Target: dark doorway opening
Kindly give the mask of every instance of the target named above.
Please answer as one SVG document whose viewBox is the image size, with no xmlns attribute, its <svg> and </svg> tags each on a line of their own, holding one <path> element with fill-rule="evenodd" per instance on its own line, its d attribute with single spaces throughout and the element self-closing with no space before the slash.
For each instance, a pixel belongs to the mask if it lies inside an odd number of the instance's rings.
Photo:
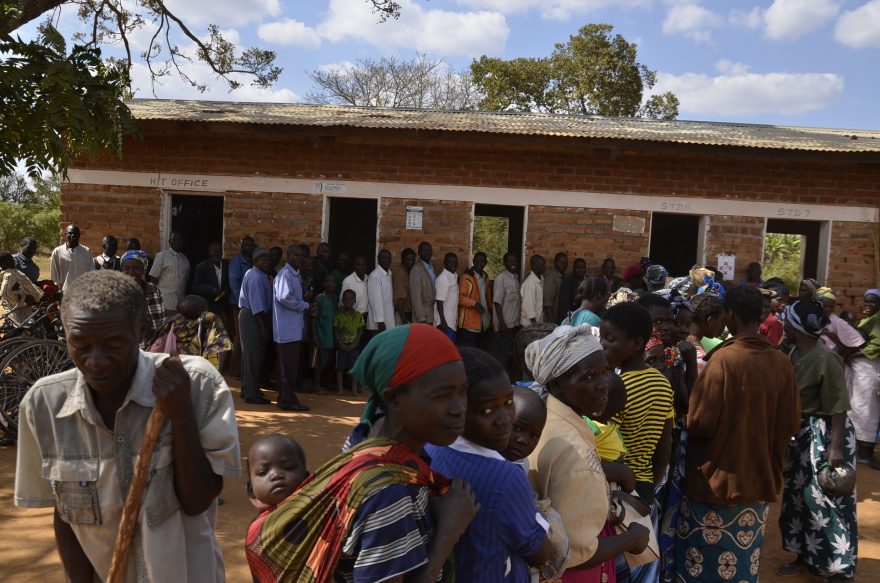
<svg viewBox="0 0 880 583">
<path fill-rule="evenodd" d="M 222 243 L 223 233 L 223 213 L 224 201 L 222 196 L 180 195 L 174 194 L 171 200 L 171 230 L 183 232 L 184 240 L 183 253 L 189 258 L 192 273 L 196 265 L 207 258 L 207 247 L 214 240 Z"/>
<path fill-rule="evenodd" d="M 376 199 L 340 198 L 331 196 L 328 200 L 329 206 L 329 234 L 328 241 L 334 254 L 334 260 L 341 253 L 347 253 L 352 259 L 357 255 L 364 255 L 371 270 L 375 262 L 376 256 L 377 204 Z"/>
<path fill-rule="evenodd" d="M 700 232 L 700 217 L 695 215 L 660 213 L 652 213 L 651 230 L 651 241 L 649 255 L 653 262 L 664 266 L 670 275 L 679 276 L 688 273 L 692 266 L 699 262 Z"/>
<path fill-rule="evenodd" d="M 786 219 L 768 219 L 766 229 L 766 235 L 778 234 L 783 235 L 792 235 L 800 237 L 800 273 L 797 278 L 793 278 L 791 282 L 798 282 L 804 278 L 818 278 L 819 272 L 820 237 L 822 223 L 818 221 L 792 220 Z M 768 259 L 768 241 L 765 237 L 765 264 Z M 765 266 L 764 280 L 768 277 Z"/>
<path fill-rule="evenodd" d="M 509 252 L 520 258 L 520 273 L 522 273 L 523 257 L 522 259 L 523 247 L 524 207 L 518 206 L 475 204 L 474 215 L 474 225 L 472 245 L 473 252 L 483 251 L 487 254 L 488 260 L 487 271 L 492 279 L 504 269 L 503 262 L 503 256 Z"/>
</svg>

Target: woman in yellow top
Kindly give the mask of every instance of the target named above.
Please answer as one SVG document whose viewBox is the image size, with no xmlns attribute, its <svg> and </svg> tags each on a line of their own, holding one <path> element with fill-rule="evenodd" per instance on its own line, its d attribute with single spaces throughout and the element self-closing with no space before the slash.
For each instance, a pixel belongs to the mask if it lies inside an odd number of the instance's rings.
<svg viewBox="0 0 880 583">
<path fill-rule="evenodd" d="M 539 497 L 548 497 L 561 516 L 570 544 L 570 552 L 562 579 L 564 583 L 597 583 L 613 579 L 615 558 L 625 552 L 640 553 L 648 544 L 649 530 L 636 525 L 624 534 L 614 536 L 607 524 L 610 491 L 596 447 L 593 431 L 583 420 L 583 416 L 595 417 L 602 414 L 608 402 L 608 393 L 612 375 L 602 347 L 588 324 L 577 327 L 559 326 L 552 334 L 528 345 L 525 355 L 526 365 L 533 374 L 535 381 L 547 389 L 547 422 L 538 445 L 529 457 L 529 478 Z"/>
</svg>

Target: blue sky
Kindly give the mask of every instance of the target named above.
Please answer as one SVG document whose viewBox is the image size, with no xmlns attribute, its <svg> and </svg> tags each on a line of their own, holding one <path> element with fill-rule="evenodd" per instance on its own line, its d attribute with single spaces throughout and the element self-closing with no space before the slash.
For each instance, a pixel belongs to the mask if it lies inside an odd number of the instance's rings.
<svg viewBox="0 0 880 583">
<path fill-rule="evenodd" d="M 277 51 L 284 72 L 272 91 L 259 91 L 249 86 L 230 93 L 197 65 L 189 71 L 212 88 L 201 95 L 175 78 L 156 88 L 157 97 L 261 101 L 298 101 L 312 86 L 305 72 L 326 65 L 391 53 L 407 59 L 419 51 L 445 60 L 461 70 L 482 54 L 505 58 L 549 55 L 554 43 L 564 41 L 587 22 L 611 23 L 617 32 L 638 43 L 640 60 L 658 73 L 658 91 L 673 90 L 682 101 L 680 118 L 880 130 L 880 74 L 880 0 L 746 0 L 742 1 L 652 0 L 402 0 L 402 18 L 380 24 L 365 0 L 168 0 L 196 31 L 203 32 L 207 24 L 215 23 L 243 45 L 256 45 Z M 151 97 L 150 83 L 141 64 L 133 70 L 138 96 Z M 78 27 L 72 9 L 61 12 L 61 27 L 69 32 Z M 147 43 L 146 33 L 134 37 L 135 47 Z"/>
</svg>

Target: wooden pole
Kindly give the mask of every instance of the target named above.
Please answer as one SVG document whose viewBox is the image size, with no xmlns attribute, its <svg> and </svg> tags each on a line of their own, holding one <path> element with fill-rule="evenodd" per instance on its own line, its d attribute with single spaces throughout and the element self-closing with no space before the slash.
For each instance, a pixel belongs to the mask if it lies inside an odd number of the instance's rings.
<svg viewBox="0 0 880 583">
<path fill-rule="evenodd" d="M 139 450 L 130 487 L 123 507 L 119 530 L 117 536 L 108 577 L 105 583 L 122 583 L 125 577 L 127 561 L 137 521 L 141 503 L 149 474 L 152 455 L 158 440 L 165 418 L 158 406 L 154 406 L 147 423 L 144 435 Z"/>
</svg>

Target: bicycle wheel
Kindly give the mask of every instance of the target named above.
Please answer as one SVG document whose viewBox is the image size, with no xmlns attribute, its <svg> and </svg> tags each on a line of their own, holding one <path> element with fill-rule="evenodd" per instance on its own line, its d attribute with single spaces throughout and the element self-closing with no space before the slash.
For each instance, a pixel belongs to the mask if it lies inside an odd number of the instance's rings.
<svg viewBox="0 0 880 583">
<path fill-rule="evenodd" d="M 34 341 L 33 338 L 26 336 L 18 336 L 16 337 L 10 338 L 0 341 L 0 362 L 17 347 L 25 343 Z"/>
<path fill-rule="evenodd" d="M 25 394 L 38 379 L 73 368 L 73 364 L 70 360 L 64 343 L 52 340 L 35 340 L 23 344 L 12 350 L 0 363 L 0 413 L 11 436 L 17 435 L 19 406 Z"/>
</svg>

